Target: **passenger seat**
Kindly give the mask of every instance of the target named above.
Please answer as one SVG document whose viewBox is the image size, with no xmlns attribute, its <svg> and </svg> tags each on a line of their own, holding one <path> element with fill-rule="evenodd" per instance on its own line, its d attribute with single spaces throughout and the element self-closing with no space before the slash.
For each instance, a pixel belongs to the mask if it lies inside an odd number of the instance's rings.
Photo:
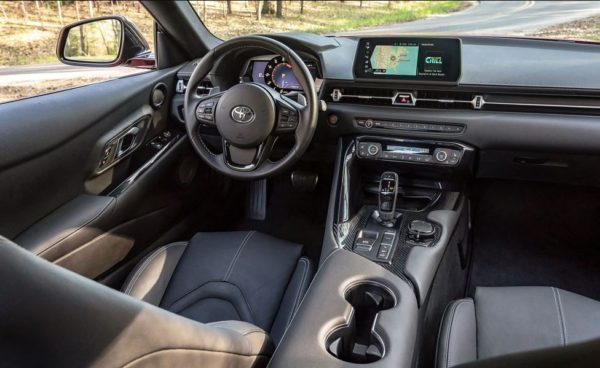
<svg viewBox="0 0 600 368">
<path fill-rule="evenodd" d="M 466 298 L 454 301 L 447 307 L 441 324 L 436 359 L 438 368 L 447 368 L 472 361 L 515 353 L 568 345 L 586 341 L 600 337 L 600 302 L 566 291 L 552 287 L 478 287 L 473 298 Z"/>
</svg>

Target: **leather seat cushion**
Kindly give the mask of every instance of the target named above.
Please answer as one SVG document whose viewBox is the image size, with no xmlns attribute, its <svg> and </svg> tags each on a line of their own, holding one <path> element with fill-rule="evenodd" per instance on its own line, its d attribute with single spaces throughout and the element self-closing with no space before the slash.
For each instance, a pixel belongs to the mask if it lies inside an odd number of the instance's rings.
<svg viewBox="0 0 600 368">
<path fill-rule="evenodd" d="M 313 266 L 307 258 L 301 257 L 302 245 L 275 238 L 265 234 L 251 231 L 239 232 L 198 233 L 187 243 L 174 243 L 159 249 L 149 255 L 134 271 L 124 286 L 124 292 L 188 318 L 205 323 L 229 320 L 236 320 L 248 322 L 270 332 L 276 343 L 281 338 L 309 284 L 313 274 Z"/>
<path fill-rule="evenodd" d="M 438 342 L 437 359 L 437 366 L 441 368 L 452 367 L 466 362 L 521 352 L 568 345 L 586 341 L 600 337 L 600 302 L 566 291 L 551 287 L 481 287 L 476 290 L 474 298 L 467 298 L 455 301 L 448 306 L 443 318 Z"/>
</svg>

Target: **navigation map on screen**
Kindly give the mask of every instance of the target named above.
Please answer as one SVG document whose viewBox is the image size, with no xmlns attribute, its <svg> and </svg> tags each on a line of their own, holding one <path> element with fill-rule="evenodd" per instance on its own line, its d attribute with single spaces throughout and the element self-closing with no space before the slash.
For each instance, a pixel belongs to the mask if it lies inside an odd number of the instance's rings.
<svg viewBox="0 0 600 368">
<path fill-rule="evenodd" d="M 354 62 L 354 75 L 358 78 L 387 80 L 424 82 L 433 81 L 456 83 L 461 75 L 461 40 L 449 38 L 385 37 L 367 37 L 359 40 Z"/>
<path fill-rule="evenodd" d="M 417 66 L 418 62 L 419 46 L 376 45 L 370 58 L 371 65 L 373 74 L 390 75 L 413 76 L 417 75 Z"/>
</svg>

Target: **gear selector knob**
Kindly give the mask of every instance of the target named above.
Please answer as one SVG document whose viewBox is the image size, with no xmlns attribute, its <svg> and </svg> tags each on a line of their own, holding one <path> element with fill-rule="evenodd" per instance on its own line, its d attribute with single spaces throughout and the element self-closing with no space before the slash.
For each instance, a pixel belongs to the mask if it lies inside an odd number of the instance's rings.
<svg viewBox="0 0 600 368">
<path fill-rule="evenodd" d="M 401 213 L 396 212 L 396 202 L 399 189 L 398 182 L 399 181 L 398 176 L 395 172 L 388 171 L 383 173 L 380 179 L 378 209 L 374 211 L 372 217 L 380 224 L 386 227 L 394 227 L 397 219 L 401 216 Z"/>
<path fill-rule="evenodd" d="M 395 212 L 396 201 L 398 192 L 398 176 L 395 172 L 391 172 L 387 171 L 389 172 L 385 172 L 381 175 L 379 191 L 379 213 L 382 220 L 390 220 L 394 218 Z"/>
</svg>

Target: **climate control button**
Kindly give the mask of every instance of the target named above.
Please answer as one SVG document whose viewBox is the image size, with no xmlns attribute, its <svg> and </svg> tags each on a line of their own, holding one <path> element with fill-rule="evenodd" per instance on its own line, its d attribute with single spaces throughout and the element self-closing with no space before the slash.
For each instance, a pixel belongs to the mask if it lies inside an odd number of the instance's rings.
<svg viewBox="0 0 600 368">
<path fill-rule="evenodd" d="M 461 155 L 461 151 L 445 148 L 436 148 L 433 155 L 436 162 L 441 164 L 450 165 L 457 165 L 460 161 Z"/>
<path fill-rule="evenodd" d="M 360 142 L 358 146 L 358 155 L 361 157 L 371 158 L 375 158 L 379 157 L 382 150 L 382 147 L 380 143 L 368 142 Z"/>
<path fill-rule="evenodd" d="M 375 144 L 372 144 L 368 146 L 367 150 L 369 154 L 373 156 L 377 155 L 380 151 L 380 150 L 379 146 Z"/>
</svg>

